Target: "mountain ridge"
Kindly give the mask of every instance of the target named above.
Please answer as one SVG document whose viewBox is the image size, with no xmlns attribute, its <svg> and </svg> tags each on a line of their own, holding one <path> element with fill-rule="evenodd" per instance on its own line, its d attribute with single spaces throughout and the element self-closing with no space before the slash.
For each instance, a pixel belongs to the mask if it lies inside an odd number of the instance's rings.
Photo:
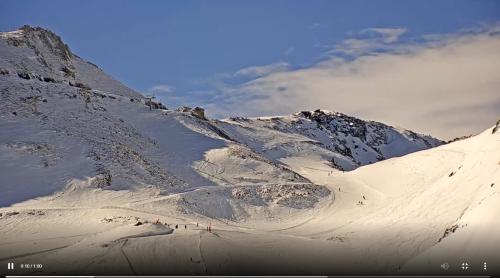
<svg viewBox="0 0 500 278">
<path fill-rule="evenodd" d="M 342 170 L 352 170 L 360 166 L 369 164 L 386 159 L 445 144 L 443 141 L 405 129 L 397 128 L 375 121 L 366 121 L 337 112 L 332 112 L 325 110 L 318 109 L 313 111 L 303 111 L 287 116 L 245 118 L 241 117 L 234 117 L 214 122 L 218 127 L 235 138 L 242 137 L 252 138 L 253 143 L 244 138 L 240 138 L 241 141 L 254 146 L 254 151 L 274 152 L 273 148 L 281 148 L 273 144 L 270 148 L 264 146 L 270 142 L 280 143 L 281 138 L 288 143 L 293 143 L 296 147 L 308 149 L 312 147 L 303 145 L 314 144 L 328 150 L 331 154 L 323 153 L 335 168 Z M 303 144 L 284 140 L 291 134 L 301 135 Z M 251 130 L 267 130 L 270 135 L 259 138 Z M 292 153 L 298 154 L 299 150 L 286 150 L 280 149 L 288 155 Z M 270 153 L 270 159 L 279 159 L 279 154 L 276 158 Z M 259 144 L 255 145 L 258 140 Z"/>
</svg>

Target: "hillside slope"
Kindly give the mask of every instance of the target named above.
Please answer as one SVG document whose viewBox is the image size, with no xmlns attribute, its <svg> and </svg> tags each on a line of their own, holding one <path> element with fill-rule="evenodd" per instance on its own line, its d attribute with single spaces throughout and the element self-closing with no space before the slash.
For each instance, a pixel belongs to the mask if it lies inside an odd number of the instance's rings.
<svg viewBox="0 0 500 278">
<path fill-rule="evenodd" d="M 176 195 L 147 200 L 139 198 L 137 193 L 127 195 L 128 203 L 114 203 L 116 196 L 107 195 L 108 206 L 97 207 L 78 201 L 79 206 L 66 204 L 56 199 L 25 202 L 9 208 L 0 208 L 0 230 L 4 236 L 0 249 L 5 256 L 0 261 L 5 262 L 39 261 L 50 267 L 38 273 L 119 274 L 277 274 L 380 274 L 462 274 L 461 261 L 467 261 L 474 267 L 466 273 L 474 275 L 500 273 L 500 269 L 494 262 L 498 261 L 499 195 L 496 186 L 500 181 L 498 160 L 500 148 L 500 133 L 489 130 L 477 136 L 435 148 L 361 167 L 351 172 L 332 171 L 329 166 L 317 161 L 298 158 L 287 160 L 289 166 L 317 184 L 322 184 L 335 193 L 335 198 L 325 200 L 304 213 L 286 217 L 290 212 L 286 210 L 274 210 L 271 218 L 248 221 L 229 221 L 219 218 L 221 212 L 230 210 L 213 191 L 204 189 L 182 194 L 184 198 L 182 202 L 167 202 L 180 196 Z M 202 218 L 195 214 L 185 214 L 177 210 L 182 204 L 203 205 L 200 201 L 210 205 L 213 218 Z M 91 192 L 83 196 L 95 202 L 99 194 Z M 451 267 L 444 273 L 440 266 L 447 261 Z M 485 261 L 489 262 L 488 270 L 484 271 L 481 264 Z M 170 231 L 174 224 L 181 228 Z M 213 228 L 212 232 L 205 231 L 208 226 Z M 383 173 L 390 173 L 392 178 Z"/>
<path fill-rule="evenodd" d="M 171 203 L 176 204 L 182 212 L 234 219 L 248 217 L 247 210 L 280 207 L 299 209 L 312 206 L 330 194 L 328 190 L 311 182 L 290 170 L 254 153 L 245 146 L 229 140 L 209 121 L 189 110 L 183 111 L 166 110 L 160 103 L 153 103 L 153 111 L 144 97 L 111 78 L 95 66 L 73 54 L 57 35 L 44 29 L 25 26 L 16 31 L 0 33 L 0 90 L 2 105 L 0 109 L 0 125 L 5 132 L 0 135 L 0 157 L 1 207 L 36 198 L 46 197 L 63 205 L 83 206 L 93 204 L 127 203 L 133 200 L 157 201 L 160 210 L 164 201 L 169 212 Z M 212 198 L 206 200 L 199 192 L 212 191 Z M 212 210 L 212 202 L 224 204 L 223 208 Z M 192 206 L 186 198 L 201 205 Z"/>
</svg>

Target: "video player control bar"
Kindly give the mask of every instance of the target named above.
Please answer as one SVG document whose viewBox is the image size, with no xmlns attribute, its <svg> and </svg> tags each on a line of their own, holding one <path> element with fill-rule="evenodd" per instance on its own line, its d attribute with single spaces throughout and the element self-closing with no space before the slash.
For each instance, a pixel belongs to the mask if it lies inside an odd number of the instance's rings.
<svg viewBox="0 0 500 278">
<path fill-rule="evenodd" d="M 491 276 L 460 275 L 441 275 L 435 276 L 431 275 L 427 276 L 423 275 L 405 275 L 383 276 L 373 276 L 367 275 L 361 276 L 357 275 L 349 276 L 306 276 L 308 275 L 300 276 L 223 276 L 217 275 L 216 277 L 230 278 L 235 277 L 254 278 L 264 278 L 268 277 L 277 278 L 294 278 L 298 277 L 319 278 L 375 278 L 386 277 L 395 278 L 399 277 L 404 278 L 427 278 L 431 277 L 448 278 L 491 278 Z M 216 276 L 198 276 L 200 275 L 192 276 L 145 276 L 141 275 L 135 276 L 30 276 L 19 276 L 13 275 L 11 276 L 4 276 L 7 278 L 139 278 L 137 277 L 146 278 L 184 278 L 188 277 L 199 278 L 212 278 Z"/>
</svg>

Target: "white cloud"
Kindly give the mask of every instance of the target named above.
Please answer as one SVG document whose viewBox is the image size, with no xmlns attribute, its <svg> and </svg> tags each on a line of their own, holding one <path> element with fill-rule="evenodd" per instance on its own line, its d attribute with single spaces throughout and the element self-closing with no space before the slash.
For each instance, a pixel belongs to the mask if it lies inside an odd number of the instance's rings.
<svg viewBox="0 0 500 278">
<path fill-rule="evenodd" d="M 174 93 L 174 87 L 167 85 L 163 84 L 159 84 L 154 86 L 149 89 L 148 88 L 148 92 L 152 93 L 163 94 L 170 94 Z"/>
<path fill-rule="evenodd" d="M 252 78 L 264 76 L 273 73 L 287 70 L 289 66 L 289 64 L 285 62 L 277 62 L 279 63 L 268 64 L 270 65 L 258 66 L 252 66 L 240 69 L 233 75 L 236 76 L 252 77 Z"/>
<path fill-rule="evenodd" d="M 253 80 L 237 86 L 226 86 L 221 94 L 225 97 L 208 105 L 209 109 L 218 116 L 246 115 L 253 116 L 289 114 L 298 111 L 320 108 L 347 113 L 370 120 L 376 120 L 430 134 L 446 139 L 467 134 L 480 132 L 493 124 L 500 116 L 500 36 L 497 25 L 480 31 L 441 36 L 428 43 L 398 45 L 388 51 L 371 51 L 360 42 L 354 41 L 348 43 L 354 48 L 362 49 L 365 53 L 352 59 L 333 57 L 307 68 L 269 73 Z M 393 41 L 396 31 L 390 35 L 386 31 L 385 40 Z"/>
<path fill-rule="evenodd" d="M 362 39 L 347 39 L 338 44 L 335 45 L 333 49 L 328 53 L 333 54 L 341 53 L 349 55 L 360 55 L 367 52 L 380 47 L 382 44 L 378 41 Z"/>
</svg>

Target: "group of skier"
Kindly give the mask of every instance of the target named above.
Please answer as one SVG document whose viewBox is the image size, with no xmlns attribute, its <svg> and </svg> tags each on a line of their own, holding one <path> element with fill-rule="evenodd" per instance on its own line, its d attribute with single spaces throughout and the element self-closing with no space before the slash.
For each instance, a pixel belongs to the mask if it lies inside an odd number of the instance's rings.
<svg viewBox="0 0 500 278">
<path fill-rule="evenodd" d="M 212 228 L 211 221 L 207 227 L 206 225 L 206 230 L 210 232 L 212 231 Z M 157 224 L 162 224 L 158 218 L 154 223 Z M 175 224 L 175 229 L 178 229 L 179 228 L 179 224 Z M 164 225 L 168 227 L 170 227 L 170 224 L 169 224 L 165 222 Z M 187 224 L 184 224 L 184 227 L 186 231 L 187 229 Z M 197 221 L 196 226 L 197 227 L 199 227 L 199 223 Z"/>
</svg>

